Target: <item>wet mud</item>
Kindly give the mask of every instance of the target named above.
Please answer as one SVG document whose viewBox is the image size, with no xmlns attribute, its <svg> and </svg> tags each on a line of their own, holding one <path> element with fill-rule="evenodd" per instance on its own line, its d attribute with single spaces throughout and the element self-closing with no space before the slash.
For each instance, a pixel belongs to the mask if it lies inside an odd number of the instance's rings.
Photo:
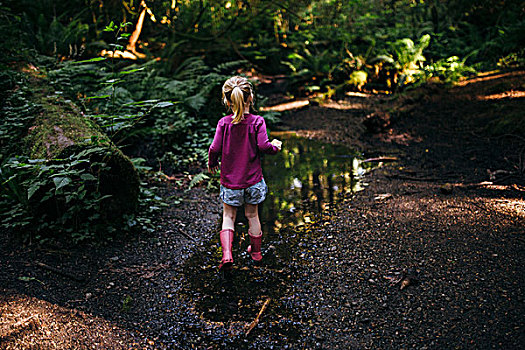
<svg viewBox="0 0 525 350">
<path fill-rule="evenodd" d="M 296 311 L 309 302 L 308 296 L 296 293 L 294 285 L 300 281 L 302 251 L 306 241 L 312 239 L 315 234 L 311 227 L 314 222 L 326 220 L 326 212 L 336 209 L 343 199 L 362 190 L 366 185 L 363 181 L 364 174 L 373 167 L 370 163 L 362 163 L 360 153 L 344 147 L 299 137 L 294 132 L 276 132 L 271 135 L 283 141 L 283 151 L 274 156 L 264 157 L 263 164 L 265 179 L 269 186 L 269 193 L 266 200 L 260 207 L 260 217 L 263 229 L 263 262 L 255 265 L 246 251 L 248 245 L 247 224 L 241 212 L 237 221 L 233 246 L 234 270 L 218 274 L 217 265 L 221 257 L 221 250 L 217 235 L 212 239 L 208 248 L 196 253 L 184 266 L 184 278 L 187 282 L 181 291 L 195 304 L 195 310 L 202 319 L 229 330 L 221 336 L 216 335 L 208 340 L 218 345 L 240 346 L 245 343 L 247 328 L 257 315 L 265 301 L 269 300 L 256 330 L 250 332 L 259 344 L 293 344 L 303 338 L 309 317 Z"/>
</svg>

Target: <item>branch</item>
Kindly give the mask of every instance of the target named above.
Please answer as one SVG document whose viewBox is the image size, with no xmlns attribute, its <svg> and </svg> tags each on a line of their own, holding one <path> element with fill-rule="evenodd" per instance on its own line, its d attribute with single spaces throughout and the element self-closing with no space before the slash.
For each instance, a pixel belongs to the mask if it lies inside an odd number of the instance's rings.
<svg viewBox="0 0 525 350">
<path fill-rule="evenodd" d="M 189 234 L 185 232 L 180 229 L 176 229 L 176 231 L 170 230 L 166 231 L 166 233 L 176 233 L 180 234 L 190 240 L 194 242 L 197 240 L 192 236 Z"/>
<path fill-rule="evenodd" d="M 396 161 L 399 159 L 396 157 L 379 157 L 375 158 L 369 158 L 362 161 L 363 162 L 385 162 Z"/>
<path fill-rule="evenodd" d="M 73 274 L 59 269 L 48 265 L 41 262 L 36 261 L 35 263 L 37 266 L 49 271 L 56 273 L 63 276 L 67 277 L 76 281 L 81 282 L 85 280 L 85 278 L 81 276 L 78 276 Z"/>
<path fill-rule="evenodd" d="M 39 316 L 37 315 L 33 315 L 17 322 L 11 326 L 12 330 L 14 328 L 20 327 L 19 326 L 23 325 L 35 317 Z"/>
<path fill-rule="evenodd" d="M 277 3 L 276 1 L 271 1 L 269 2 L 275 5 L 280 8 L 284 9 L 285 10 L 297 18 L 304 22 L 305 21 L 303 17 L 299 16 L 298 14 L 293 11 L 290 10 L 289 7 L 288 7 L 281 3 Z"/>
<path fill-rule="evenodd" d="M 261 309 L 256 317 L 247 328 L 247 330 L 245 334 L 245 336 L 248 336 L 253 329 L 258 324 L 260 317 L 265 310 L 271 299 L 269 298 L 268 297 L 262 306 Z"/>
<path fill-rule="evenodd" d="M 208 6 L 203 4 L 202 0 L 200 2 L 199 0 L 200 7 L 201 9 L 196 18 L 193 22 L 193 24 L 188 28 L 191 30 L 199 23 L 205 11 Z"/>
</svg>

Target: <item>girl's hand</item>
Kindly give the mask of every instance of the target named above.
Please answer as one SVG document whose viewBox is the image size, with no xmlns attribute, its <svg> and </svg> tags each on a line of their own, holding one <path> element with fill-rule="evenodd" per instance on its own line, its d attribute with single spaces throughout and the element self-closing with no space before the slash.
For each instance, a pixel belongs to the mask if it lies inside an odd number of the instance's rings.
<svg viewBox="0 0 525 350">
<path fill-rule="evenodd" d="M 219 166 L 218 165 L 210 168 L 208 165 L 208 171 L 213 174 L 214 174 L 219 170 Z"/>
<path fill-rule="evenodd" d="M 280 140 L 274 139 L 271 142 L 271 144 L 279 149 L 280 152 L 282 146 L 282 142 Z"/>
</svg>

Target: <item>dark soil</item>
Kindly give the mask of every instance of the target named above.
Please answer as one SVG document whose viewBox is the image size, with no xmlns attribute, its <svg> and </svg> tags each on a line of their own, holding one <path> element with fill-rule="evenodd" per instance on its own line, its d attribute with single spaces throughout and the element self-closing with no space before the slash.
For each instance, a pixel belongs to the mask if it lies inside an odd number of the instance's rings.
<svg viewBox="0 0 525 350">
<path fill-rule="evenodd" d="M 373 135 L 365 133 L 359 138 L 367 156 L 396 156 L 400 161 L 379 169 L 368 177 L 368 189 L 345 202 L 338 210 L 328 213 L 313 225 L 318 238 L 305 245 L 304 252 L 308 273 L 296 283 L 311 302 L 304 308 L 314 321 L 314 326 L 307 331 L 318 339 L 306 346 L 325 348 L 494 348 L 517 349 L 525 346 L 524 325 L 524 277 L 525 183 L 523 168 L 525 139 L 522 134 L 491 136 L 491 128 L 501 116 L 500 111 L 523 114 L 524 100 L 504 91 L 523 92 L 523 72 L 487 78 L 450 89 L 432 86 L 406 93 L 393 100 L 385 98 L 373 100 L 360 111 L 351 107 L 362 102 L 358 99 L 348 99 L 334 107 L 345 109 L 348 118 L 390 113 L 391 126 L 382 133 Z M 288 114 L 284 123 L 300 130 L 300 134 L 330 141 L 339 141 L 340 135 L 355 133 L 346 126 L 352 124 L 340 116 L 331 118 L 335 111 L 323 112 L 323 106 Z M 354 145 L 356 140 L 352 139 L 344 143 Z"/>
<path fill-rule="evenodd" d="M 185 193 L 168 182 L 163 185 L 163 197 L 183 199 L 181 204 L 173 205 L 158 218 L 158 229 L 154 234 L 73 249 L 35 246 L 21 247 L 1 236 L 0 251 L 0 348 L 189 348 L 400 349 L 487 348 L 520 349 L 525 345 L 524 263 L 525 203 L 525 138 L 517 129 L 497 129 L 502 116 L 524 113 L 524 71 L 481 77 L 452 88 L 431 85 L 393 97 L 348 97 L 343 100 L 284 113 L 282 129 L 297 130 L 300 135 L 360 148 L 367 158 L 396 157 L 397 162 L 387 162 L 366 175 L 367 189 L 344 198 L 340 204 L 311 217 L 311 222 L 282 238 L 275 255 L 286 255 L 286 260 L 275 259 L 270 248 L 267 252 L 268 268 L 252 267 L 241 257 L 233 276 L 220 276 L 213 265 L 219 255 L 216 233 L 220 217 L 220 205 L 215 194 L 197 188 Z M 267 296 L 270 300 L 257 325 L 246 337 L 246 327 L 255 319 Z M 59 272 L 40 267 L 39 262 L 57 268 Z M 217 311 L 223 304 L 228 312 Z"/>
</svg>

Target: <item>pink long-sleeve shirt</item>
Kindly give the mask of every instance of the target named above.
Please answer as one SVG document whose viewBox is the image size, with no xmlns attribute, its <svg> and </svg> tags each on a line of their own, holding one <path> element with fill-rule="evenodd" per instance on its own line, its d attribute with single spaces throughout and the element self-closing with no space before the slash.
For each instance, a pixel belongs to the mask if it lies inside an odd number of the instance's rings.
<svg viewBox="0 0 525 350">
<path fill-rule="evenodd" d="M 210 168 L 214 167 L 219 165 L 219 158 L 221 158 L 221 174 L 220 183 L 227 188 L 234 189 L 242 189 L 247 188 L 259 182 L 263 178 L 260 155 L 262 153 L 275 154 L 280 150 L 270 143 L 268 138 L 265 121 L 261 116 L 250 114 L 246 114 L 243 120 L 236 124 L 232 124 L 232 114 L 222 118 L 218 123 L 214 139 L 209 149 L 209 159 L 208 164 Z"/>
</svg>

